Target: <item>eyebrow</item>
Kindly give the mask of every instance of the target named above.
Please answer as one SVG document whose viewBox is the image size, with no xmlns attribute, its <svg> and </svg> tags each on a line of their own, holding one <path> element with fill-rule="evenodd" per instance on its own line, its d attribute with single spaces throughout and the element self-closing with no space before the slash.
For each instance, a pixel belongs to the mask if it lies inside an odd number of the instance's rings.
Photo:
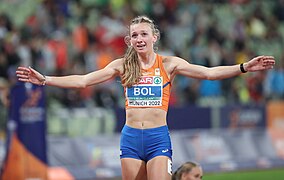
<svg viewBox="0 0 284 180">
<path fill-rule="evenodd" d="M 143 30 L 139 31 L 134 31 L 130 33 L 132 34 L 136 33 L 140 33 L 143 32 L 141 33 L 147 32 L 148 34 L 148 31 L 146 30 Z"/>
</svg>

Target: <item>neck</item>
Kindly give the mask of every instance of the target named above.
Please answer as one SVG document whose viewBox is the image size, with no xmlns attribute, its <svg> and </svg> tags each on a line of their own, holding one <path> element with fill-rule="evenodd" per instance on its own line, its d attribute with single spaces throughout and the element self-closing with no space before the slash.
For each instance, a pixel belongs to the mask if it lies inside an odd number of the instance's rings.
<svg viewBox="0 0 284 180">
<path fill-rule="evenodd" d="M 141 63 L 142 68 L 145 69 L 150 67 L 154 64 L 156 55 L 153 51 L 152 53 L 144 54 L 138 54 L 138 57 Z"/>
</svg>

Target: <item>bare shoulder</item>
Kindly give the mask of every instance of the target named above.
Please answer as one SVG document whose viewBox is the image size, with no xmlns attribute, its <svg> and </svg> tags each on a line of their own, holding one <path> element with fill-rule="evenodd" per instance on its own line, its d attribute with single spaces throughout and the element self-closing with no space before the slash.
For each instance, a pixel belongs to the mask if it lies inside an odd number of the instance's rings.
<svg viewBox="0 0 284 180">
<path fill-rule="evenodd" d="M 116 65 L 121 65 L 122 67 L 123 63 L 123 58 L 119 58 L 114 60 L 109 64 Z"/>
<path fill-rule="evenodd" d="M 166 71 L 167 71 L 169 75 L 173 75 L 175 71 L 175 70 L 179 65 L 180 64 L 186 62 L 185 60 L 179 57 L 175 56 L 162 56 L 163 62 L 164 67 Z"/>
<path fill-rule="evenodd" d="M 123 63 L 124 59 L 123 58 L 119 58 L 114 60 L 106 66 L 106 68 L 110 68 L 115 70 L 119 72 L 119 74 L 122 74 L 123 72 Z"/>
<path fill-rule="evenodd" d="M 183 61 L 185 60 L 181 58 L 176 56 L 162 56 L 163 62 L 164 63 L 174 63 L 179 61 Z"/>
</svg>

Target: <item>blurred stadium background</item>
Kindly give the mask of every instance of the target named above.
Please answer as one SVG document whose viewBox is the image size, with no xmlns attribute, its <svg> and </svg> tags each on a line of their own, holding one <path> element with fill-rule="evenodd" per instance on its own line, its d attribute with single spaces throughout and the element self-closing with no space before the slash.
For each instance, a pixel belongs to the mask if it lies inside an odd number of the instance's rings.
<svg viewBox="0 0 284 180">
<path fill-rule="evenodd" d="M 3 179 L 52 179 L 57 180 L 82 179 L 120 179 L 119 144 L 119 134 L 124 122 L 124 105 L 123 90 L 117 78 L 102 84 L 84 89 L 61 89 L 47 86 L 39 87 L 17 82 L 15 75 L 16 68 L 20 65 L 33 67 L 47 75 L 61 75 L 86 73 L 103 67 L 112 60 L 123 55 L 125 48 L 124 39 L 129 21 L 137 15 L 144 14 L 154 19 L 161 32 L 161 38 L 158 48 L 158 53 L 183 57 L 193 63 L 207 66 L 228 65 L 244 62 L 257 55 L 273 55 L 277 61 L 274 69 L 266 72 L 244 74 L 238 77 L 220 81 L 203 81 L 177 77 L 171 95 L 168 119 L 173 145 L 173 170 L 186 161 L 193 160 L 202 164 L 205 174 L 203 179 L 280 179 L 284 177 L 284 33 L 284 0 L 276 0 L 128 0 L 0 0 L 0 159 L 1 175 Z"/>
</svg>

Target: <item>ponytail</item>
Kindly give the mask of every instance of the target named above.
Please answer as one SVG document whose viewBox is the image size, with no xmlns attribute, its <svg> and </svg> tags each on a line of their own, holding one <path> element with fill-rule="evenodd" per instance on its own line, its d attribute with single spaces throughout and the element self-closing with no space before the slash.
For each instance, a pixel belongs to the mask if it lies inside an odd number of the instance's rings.
<svg viewBox="0 0 284 180">
<path fill-rule="evenodd" d="M 130 87 L 136 84 L 138 84 L 138 82 L 141 76 L 141 66 L 138 60 L 138 56 L 136 51 L 135 50 L 132 46 L 129 46 L 124 57 L 123 67 L 124 71 L 122 77 L 122 85 L 125 87 Z"/>
</svg>

